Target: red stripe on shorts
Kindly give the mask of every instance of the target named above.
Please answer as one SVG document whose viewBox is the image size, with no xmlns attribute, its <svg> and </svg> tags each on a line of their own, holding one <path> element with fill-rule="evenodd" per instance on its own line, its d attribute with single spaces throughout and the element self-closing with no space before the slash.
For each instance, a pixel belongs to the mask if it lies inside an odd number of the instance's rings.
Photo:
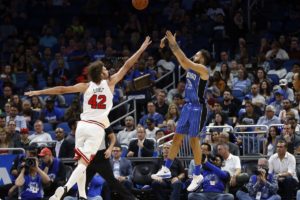
<svg viewBox="0 0 300 200">
<path fill-rule="evenodd" d="M 101 123 L 96 121 L 90 120 L 80 120 L 87 123 L 90 123 L 95 124 L 103 128 L 104 130 L 105 128 L 105 126 Z"/>
<path fill-rule="evenodd" d="M 79 150 L 81 149 L 75 148 L 74 150 L 76 154 L 83 158 L 83 160 L 84 160 L 88 163 L 90 163 L 90 160 Z"/>
</svg>

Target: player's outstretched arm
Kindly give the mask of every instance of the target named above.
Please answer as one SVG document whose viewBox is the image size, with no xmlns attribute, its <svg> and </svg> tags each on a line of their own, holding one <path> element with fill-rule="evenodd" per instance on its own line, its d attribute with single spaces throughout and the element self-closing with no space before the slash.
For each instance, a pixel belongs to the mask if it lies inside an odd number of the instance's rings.
<svg viewBox="0 0 300 200">
<path fill-rule="evenodd" d="M 169 31 L 167 31 L 166 34 L 165 38 L 168 40 L 169 46 L 173 53 L 176 57 L 181 66 L 186 70 L 191 69 L 199 73 L 201 77 L 205 79 L 205 80 L 208 79 L 208 69 L 203 65 L 192 61 L 188 58 L 186 56 L 182 50 L 181 50 L 176 41 L 176 34 L 174 35 Z"/>
<path fill-rule="evenodd" d="M 151 43 L 152 42 L 149 36 L 147 36 L 140 48 L 128 59 L 117 73 L 112 76 L 109 82 L 109 84 L 114 86 L 115 85 L 121 80 L 122 80 L 125 75 L 126 75 L 130 68 L 134 65 L 141 55 Z"/>
<path fill-rule="evenodd" d="M 69 93 L 85 92 L 85 91 L 88 87 L 88 83 L 78 83 L 78 84 L 71 86 L 59 86 L 51 88 L 47 88 L 47 89 L 32 91 L 26 92 L 23 94 L 29 96 L 46 95 L 53 95 Z"/>
</svg>

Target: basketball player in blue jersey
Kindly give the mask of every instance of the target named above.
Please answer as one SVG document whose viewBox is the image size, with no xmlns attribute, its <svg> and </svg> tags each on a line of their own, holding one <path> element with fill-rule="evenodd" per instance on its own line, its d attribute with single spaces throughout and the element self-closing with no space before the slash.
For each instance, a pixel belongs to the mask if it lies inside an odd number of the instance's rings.
<svg viewBox="0 0 300 200">
<path fill-rule="evenodd" d="M 200 185 L 204 177 L 200 173 L 202 154 L 200 146 L 200 141 L 198 135 L 204 126 L 206 120 L 207 112 L 205 94 L 206 87 L 209 76 L 208 70 L 206 66 L 209 62 L 210 58 L 209 52 L 205 50 L 201 50 L 193 56 L 192 60 L 188 59 L 178 45 L 175 36 L 168 30 L 165 37 L 161 40 L 161 48 L 163 48 L 165 40 L 167 40 L 170 48 L 180 64 L 187 71 L 185 91 L 185 104 L 182 109 L 178 122 L 170 151 L 164 166 L 155 174 L 151 176 L 153 179 L 170 178 L 171 176 L 170 168 L 174 159 L 177 155 L 186 134 L 190 136 L 190 143 L 194 156 L 195 164 L 195 168 L 192 182 L 187 189 L 189 191 L 195 191 Z"/>
</svg>

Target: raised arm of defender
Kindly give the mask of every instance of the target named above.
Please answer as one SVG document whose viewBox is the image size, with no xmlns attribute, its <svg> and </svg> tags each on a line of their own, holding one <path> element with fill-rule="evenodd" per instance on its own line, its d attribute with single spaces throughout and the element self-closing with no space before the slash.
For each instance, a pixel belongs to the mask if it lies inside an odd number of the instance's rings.
<svg viewBox="0 0 300 200">
<path fill-rule="evenodd" d="M 78 83 L 78 84 L 71 86 L 59 86 L 51 88 L 40 90 L 25 92 L 24 94 L 28 96 L 45 95 L 54 95 L 58 94 L 73 93 L 79 93 L 77 92 L 83 93 L 88 88 L 89 84 L 87 83 Z"/>
<path fill-rule="evenodd" d="M 208 69 L 203 65 L 199 63 L 196 63 L 187 58 L 183 51 L 181 50 L 176 41 L 176 37 L 169 31 L 167 31 L 166 34 L 165 38 L 168 40 L 169 46 L 173 53 L 176 57 L 181 66 L 186 70 L 191 69 L 195 71 L 200 74 L 200 77 L 205 80 L 207 80 L 209 76 L 208 71 Z"/>
<path fill-rule="evenodd" d="M 150 37 L 148 35 L 145 40 L 139 49 L 127 60 L 121 68 L 116 74 L 112 75 L 111 79 L 109 81 L 109 87 L 113 90 L 116 84 L 121 80 L 122 80 L 132 66 L 134 65 L 141 55 L 151 43 Z"/>
</svg>

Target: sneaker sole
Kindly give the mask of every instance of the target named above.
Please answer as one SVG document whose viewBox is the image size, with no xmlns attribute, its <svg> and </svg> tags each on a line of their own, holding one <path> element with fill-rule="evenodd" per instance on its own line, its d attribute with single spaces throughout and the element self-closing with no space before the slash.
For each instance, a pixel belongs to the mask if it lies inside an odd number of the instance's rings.
<svg viewBox="0 0 300 200">
<path fill-rule="evenodd" d="M 56 190 L 54 195 L 49 198 L 49 200 L 61 200 L 62 196 L 63 197 L 65 190 L 63 187 L 58 187 L 60 188 L 56 188 L 58 189 Z"/>
<path fill-rule="evenodd" d="M 158 175 L 154 174 L 156 175 L 151 175 L 151 178 L 154 179 L 158 177 L 162 178 L 163 179 L 171 178 L 171 175 Z"/>
</svg>

